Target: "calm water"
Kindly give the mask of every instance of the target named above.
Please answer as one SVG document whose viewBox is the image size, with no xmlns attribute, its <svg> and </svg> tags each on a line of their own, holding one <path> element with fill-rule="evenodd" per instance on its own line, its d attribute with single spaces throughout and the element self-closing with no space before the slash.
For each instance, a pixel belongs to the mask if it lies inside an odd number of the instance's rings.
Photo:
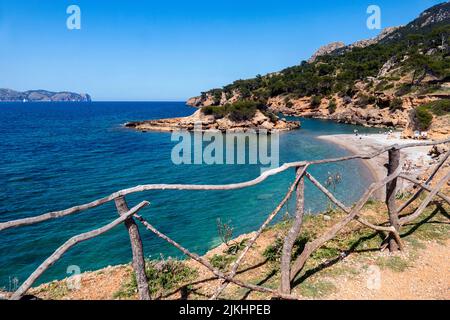
<svg viewBox="0 0 450 320">
<path fill-rule="evenodd" d="M 190 115 L 194 110 L 183 103 L 165 102 L 100 102 L 96 103 L 0 103 L 0 222 L 67 208 L 102 197 L 120 189 L 148 183 L 206 183 L 217 184 L 245 181 L 260 175 L 260 168 L 256 165 L 172 165 L 171 150 L 175 144 L 168 133 L 142 133 L 122 128 L 121 124 L 126 121 Z M 236 191 L 155 191 L 142 193 L 128 197 L 130 207 L 143 200 L 151 201 L 151 205 L 141 211 L 142 215 L 161 230 L 188 248 L 201 254 L 219 243 L 216 228 L 216 218 L 231 222 L 236 235 L 256 229 L 285 193 L 294 174 L 292 170 L 270 178 L 258 186 Z M 35 225 L 0 232 L 0 286 L 9 289 L 11 280 L 15 277 L 22 281 L 48 256 L 71 236 L 91 230 L 115 219 L 117 214 L 112 203 L 67 217 Z M 80 244 L 70 250 L 61 261 L 50 268 L 39 281 L 66 277 L 68 265 L 76 265 L 85 271 L 130 261 L 131 256 L 128 235 L 122 225 L 105 235 Z M 316 138 L 317 135 L 354 132 L 355 126 L 305 119 L 302 123 L 302 129 L 282 134 L 280 138 L 280 163 L 299 160 L 341 156 L 347 154 L 345 150 Z M 324 182 L 328 172 L 341 172 L 344 178 L 336 194 L 348 204 L 361 195 L 370 175 L 359 161 L 350 161 L 345 163 L 313 167 L 309 170 Z M 177 251 L 147 231 L 141 230 L 146 256 L 157 258 L 161 252 L 166 256 L 179 256 Z M 314 212 L 323 209 L 325 199 L 311 185 L 306 184 L 307 208 Z M 281 214 L 292 211 L 294 205 L 290 204 Z M 371 130 L 358 128 L 361 132 Z"/>
</svg>

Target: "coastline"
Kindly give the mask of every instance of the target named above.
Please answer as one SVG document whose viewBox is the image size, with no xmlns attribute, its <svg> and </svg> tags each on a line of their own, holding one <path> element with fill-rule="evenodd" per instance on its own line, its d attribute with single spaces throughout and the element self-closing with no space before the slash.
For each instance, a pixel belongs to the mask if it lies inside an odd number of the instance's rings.
<svg viewBox="0 0 450 320">
<path fill-rule="evenodd" d="M 332 143 L 337 145 L 355 155 L 357 154 L 373 152 L 376 148 L 373 146 L 363 146 L 366 148 L 361 148 L 354 144 L 350 143 L 352 139 L 352 135 L 348 134 L 338 134 L 334 135 L 330 135 L 318 136 L 317 139 L 325 140 Z M 387 171 L 380 161 L 381 159 L 376 160 L 375 158 L 371 159 L 362 159 L 363 164 L 367 167 L 374 181 L 379 180 L 385 177 L 387 173 Z"/>
<path fill-rule="evenodd" d="M 266 130 L 289 131 L 300 127 L 299 121 L 288 121 L 284 119 L 278 119 L 274 120 L 264 114 L 257 109 L 252 119 L 244 120 L 233 120 L 228 116 L 220 118 L 216 118 L 212 115 L 203 114 L 200 109 L 189 116 L 183 117 L 138 121 L 132 121 L 125 123 L 124 127 L 143 132 L 153 131 L 160 132 L 170 132 L 183 130 L 190 131 L 215 132 L 246 132 L 250 130 Z"/>
<path fill-rule="evenodd" d="M 354 154 L 367 154 L 387 146 L 396 144 L 400 145 L 418 141 L 417 140 L 400 138 L 400 133 L 395 132 L 387 134 L 342 134 L 318 136 L 319 139 L 325 140 L 335 144 L 345 149 Z M 428 146 L 421 146 L 401 150 L 401 160 L 403 165 L 408 164 L 409 172 L 415 177 L 421 178 L 423 175 L 435 162 L 428 153 L 431 148 Z M 387 171 L 385 165 L 388 161 L 388 155 L 386 153 L 371 159 L 363 159 L 362 161 L 373 177 L 373 181 L 377 181 L 386 177 Z M 384 190 L 379 189 L 376 194 L 376 198 L 382 200 L 384 196 Z M 411 184 L 401 181 L 399 187 L 401 191 L 405 189 Z"/>
</svg>

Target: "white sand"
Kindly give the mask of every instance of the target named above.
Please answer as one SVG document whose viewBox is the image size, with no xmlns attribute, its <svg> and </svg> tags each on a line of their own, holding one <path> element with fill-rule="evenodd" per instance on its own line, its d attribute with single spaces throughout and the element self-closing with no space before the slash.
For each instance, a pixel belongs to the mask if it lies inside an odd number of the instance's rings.
<svg viewBox="0 0 450 320">
<path fill-rule="evenodd" d="M 318 138 L 335 143 L 355 154 L 368 154 L 384 147 L 396 144 L 400 145 L 418 141 L 411 139 L 400 139 L 400 132 L 396 132 L 389 134 L 346 134 L 321 136 Z M 429 166 L 435 162 L 428 154 L 431 146 L 418 147 L 406 148 L 401 150 L 401 160 L 403 165 L 409 164 L 409 168 L 408 173 L 413 176 L 420 176 Z M 375 180 L 379 180 L 383 178 L 387 175 L 387 171 L 384 165 L 388 163 L 388 157 L 387 152 L 371 160 L 363 160 L 371 172 Z M 377 198 L 383 198 L 383 192 L 378 192 Z M 399 188 L 404 188 L 408 185 L 406 183 Z"/>
</svg>

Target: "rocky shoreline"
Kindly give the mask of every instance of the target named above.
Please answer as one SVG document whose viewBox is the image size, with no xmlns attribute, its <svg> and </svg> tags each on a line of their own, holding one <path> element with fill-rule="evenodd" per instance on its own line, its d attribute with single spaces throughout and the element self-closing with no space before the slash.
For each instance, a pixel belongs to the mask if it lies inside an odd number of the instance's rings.
<svg viewBox="0 0 450 320">
<path fill-rule="evenodd" d="M 256 131 L 263 130 L 272 131 L 270 130 L 285 131 L 292 130 L 300 127 L 300 123 L 297 121 L 288 121 L 284 119 L 272 119 L 261 112 L 262 111 L 257 110 L 254 116 L 251 120 L 239 121 L 233 121 L 226 117 L 218 119 L 211 115 L 204 115 L 201 110 L 197 110 L 193 115 L 180 118 L 172 118 L 152 120 L 128 122 L 123 126 L 144 132 L 150 131 L 169 132 L 181 130 L 192 131 L 195 129 L 199 129 L 203 131 L 240 132 L 245 132 L 249 130 L 254 130 Z"/>
</svg>

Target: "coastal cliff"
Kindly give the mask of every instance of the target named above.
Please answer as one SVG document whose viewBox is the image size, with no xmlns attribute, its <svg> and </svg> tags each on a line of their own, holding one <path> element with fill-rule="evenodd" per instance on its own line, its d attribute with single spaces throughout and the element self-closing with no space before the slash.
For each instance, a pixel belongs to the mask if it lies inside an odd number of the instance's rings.
<svg viewBox="0 0 450 320">
<path fill-rule="evenodd" d="M 373 39 L 362 40 L 346 46 L 340 42 L 335 42 L 321 48 L 307 61 L 281 71 L 246 80 L 239 80 L 222 88 L 210 90 L 188 100 L 187 104 L 196 107 L 221 106 L 243 100 L 254 100 L 263 101 L 272 112 L 295 116 L 328 119 L 339 122 L 370 126 L 403 128 L 403 137 L 412 137 L 415 131 L 427 131 L 429 137 L 449 136 L 450 132 L 449 120 L 450 80 L 449 44 L 448 39 L 450 32 L 450 3 L 443 3 L 426 10 L 416 19 L 404 26 L 387 28 Z"/>
<path fill-rule="evenodd" d="M 51 101 L 58 102 L 66 101 L 79 102 L 90 102 L 92 97 L 88 94 L 81 94 L 70 92 L 54 92 L 43 90 L 32 90 L 21 92 L 9 89 L 0 89 L 0 101 L 7 102 L 47 102 Z"/>
</svg>

